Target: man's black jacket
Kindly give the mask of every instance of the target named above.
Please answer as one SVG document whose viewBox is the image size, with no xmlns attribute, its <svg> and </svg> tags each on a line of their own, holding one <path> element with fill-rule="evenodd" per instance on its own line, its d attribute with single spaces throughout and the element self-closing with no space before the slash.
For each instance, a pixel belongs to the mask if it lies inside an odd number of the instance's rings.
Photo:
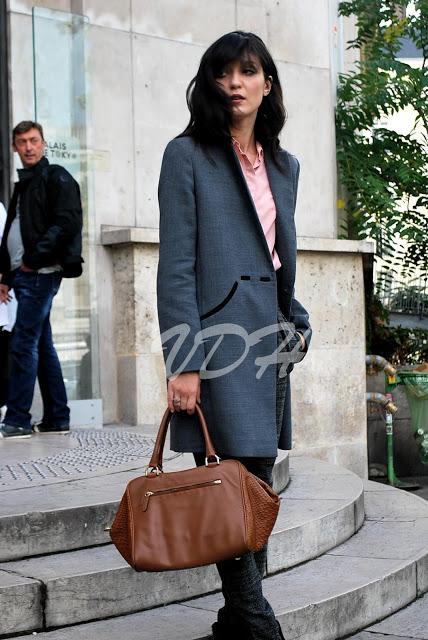
<svg viewBox="0 0 428 640">
<path fill-rule="evenodd" d="M 47 158 L 42 158 L 33 168 L 19 170 L 19 182 L 15 183 L 15 187 L 9 207 L 7 219 L 0 249 L 0 265 L 1 283 L 10 284 L 10 258 L 7 246 L 7 239 L 12 222 L 16 214 L 16 205 L 19 195 L 20 227 L 24 249 L 23 262 L 27 267 L 36 270 L 58 264 L 62 265 L 64 277 L 78 277 L 82 272 L 82 211 L 79 185 L 66 169 L 58 165 L 50 165 Z"/>
</svg>

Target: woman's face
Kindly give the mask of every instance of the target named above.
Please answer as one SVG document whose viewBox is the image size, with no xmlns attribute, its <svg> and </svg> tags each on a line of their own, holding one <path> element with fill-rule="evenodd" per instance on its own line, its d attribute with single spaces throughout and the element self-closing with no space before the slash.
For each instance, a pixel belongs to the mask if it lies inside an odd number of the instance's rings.
<svg viewBox="0 0 428 640">
<path fill-rule="evenodd" d="M 263 99 L 270 91 L 272 84 L 271 76 L 266 79 L 258 57 L 250 54 L 247 58 L 229 63 L 222 71 L 216 80 L 230 99 L 232 104 L 232 123 L 245 118 L 251 117 L 255 120 L 259 107 Z"/>
</svg>

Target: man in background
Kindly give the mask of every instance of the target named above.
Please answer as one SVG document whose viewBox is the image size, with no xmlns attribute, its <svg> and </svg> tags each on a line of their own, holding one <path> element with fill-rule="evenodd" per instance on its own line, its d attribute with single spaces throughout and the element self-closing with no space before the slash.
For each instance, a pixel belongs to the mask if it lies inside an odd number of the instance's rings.
<svg viewBox="0 0 428 640">
<path fill-rule="evenodd" d="M 42 127 L 38 122 L 22 121 L 13 129 L 12 140 L 13 149 L 19 156 L 24 168 L 18 170 L 19 181 L 15 184 L 0 248 L 0 305 L 9 303 L 9 288 L 14 288 L 18 306 L 15 328 L 11 346 L 11 368 L 6 413 L 0 434 L 4 438 L 27 438 L 33 434 L 30 411 L 37 376 L 43 401 L 43 419 L 36 429 L 42 433 L 68 432 L 69 428 L 69 408 L 60 363 L 53 343 L 50 321 L 50 313 L 53 299 L 59 289 L 63 277 L 78 277 L 82 272 L 81 246 L 82 214 L 79 185 L 63 167 L 50 164 L 44 154 L 46 145 Z"/>
</svg>

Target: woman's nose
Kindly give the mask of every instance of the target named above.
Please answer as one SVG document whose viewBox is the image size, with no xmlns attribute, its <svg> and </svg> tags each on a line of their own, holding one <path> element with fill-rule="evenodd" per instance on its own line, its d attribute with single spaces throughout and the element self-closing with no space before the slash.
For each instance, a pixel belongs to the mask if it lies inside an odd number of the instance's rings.
<svg viewBox="0 0 428 640">
<path fill-rule="evenodd" d="M 231 75 L 230 82 L 231 88 L 236 88 L 240 86 L 241 86 L 241 81 L 240 74 L 235 72 Z"/>
</svg>

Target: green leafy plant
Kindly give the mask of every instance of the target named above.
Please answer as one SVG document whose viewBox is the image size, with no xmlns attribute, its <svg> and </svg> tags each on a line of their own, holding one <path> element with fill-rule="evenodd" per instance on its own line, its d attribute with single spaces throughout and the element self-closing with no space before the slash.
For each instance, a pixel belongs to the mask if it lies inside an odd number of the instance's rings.
<svg viewBox="0 0 428 640">
<path fill-rule="evenodd" d="M 376 240 L 376 251 L 390 272 L 396 272 L 405 277 L 428 271 L 428 169 L 427 162 L 428 140 L 428 0 L 414 0 L 415 11 L 407 14 L 403 10 L 410 2 L 397 3 L 390 0 L 346 0 L 339 3 L 340 16 L 356 16 L 357 36 L 348 46 L 359 54 L 355 72 L 340 75 L 336 115 L 337 129 L 337 153 L 340 181 L 345 191 L 346 213 L 346 236 L 354 239 L 371 238 Z M 386 118 L 411 107 L 413 125 L 408 132 L 398 132 L 383 124 Z M 421 65 L 416 67 L 397 59 L 403 38 L 409 39 L 421 52 Z"/>
<path fill-rule="evenodd" d="M 367 353 L 380 355 L 396 366 L 419 364 L 423 362 L 428 362 L 428 331 L 421 329 L 411 329 L 399 326 L 393 327 L 389 325 L 389 313 L 377 296 L 373 296 L 367 304 L 366 325 Z"/>
</svg>

